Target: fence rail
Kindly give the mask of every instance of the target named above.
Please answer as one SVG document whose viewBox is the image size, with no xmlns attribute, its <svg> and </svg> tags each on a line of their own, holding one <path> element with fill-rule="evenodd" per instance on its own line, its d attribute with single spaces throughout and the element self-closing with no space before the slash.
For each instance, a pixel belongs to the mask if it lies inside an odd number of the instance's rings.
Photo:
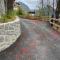
<svg viewBox="0 0 60 60">
<path fill-rule="evenodd" d="M 49 21 L 50 24 L 53 28 L 54 29 L 58 31 L 59 33 L 60 31 L 60 19 L 51 18 Z"/>
</svg>

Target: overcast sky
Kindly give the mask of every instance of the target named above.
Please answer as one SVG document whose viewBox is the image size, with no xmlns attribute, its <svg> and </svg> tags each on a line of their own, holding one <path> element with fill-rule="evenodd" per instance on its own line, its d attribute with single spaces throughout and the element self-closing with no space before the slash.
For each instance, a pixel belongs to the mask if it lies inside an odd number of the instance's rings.
<svg viewBox="0 0 60 60">
<path fill-rule="evenodd" d="M 42 1 L 40 0 L 15 0 L 18 1 L 25 3 L 30 9 L 36 9 L 39 3 L 39 1 Z M 48 0 L 50 1 L 50 5 L 52 6 L 53 2 L 53 0 Z M 44 0 L 44 4 L 46 5 L 47 4 L 47 0 Z M 55 1 L 57 0 L 54 0 Z M 56 3 L 55 4 L 56 6 Z"/>
</svg>

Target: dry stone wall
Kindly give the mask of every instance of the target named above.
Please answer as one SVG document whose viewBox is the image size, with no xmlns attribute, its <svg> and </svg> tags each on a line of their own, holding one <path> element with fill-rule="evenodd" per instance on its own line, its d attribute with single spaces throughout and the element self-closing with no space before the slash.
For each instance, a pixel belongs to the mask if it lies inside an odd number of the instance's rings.
<svg viewBox="0 0 60 60">
<path fill-rule="evenodd" d="M 11 22 L 5 23 L 1 23 L 0 26 L 0 51 L 4 50 L 5 49 L 15 42 L 17 39 L 21 34 L 20 24 L 20 20 L 17 16 L 16 20 L 15 20 Z"/>
</svg>

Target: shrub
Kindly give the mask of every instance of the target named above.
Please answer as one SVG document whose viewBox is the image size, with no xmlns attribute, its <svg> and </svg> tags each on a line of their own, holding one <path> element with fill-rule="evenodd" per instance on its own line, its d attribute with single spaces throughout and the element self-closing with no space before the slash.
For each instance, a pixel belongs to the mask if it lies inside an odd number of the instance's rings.
<svg viewBox="0 0 60 60">
<path fill-rule="evenodd" d="M 19 17 L 20 16 L 24 15 L 24 12 L 21 7 L 18 7 L 18 11 L 17 9 L 16 13 Z"/>
</svg>

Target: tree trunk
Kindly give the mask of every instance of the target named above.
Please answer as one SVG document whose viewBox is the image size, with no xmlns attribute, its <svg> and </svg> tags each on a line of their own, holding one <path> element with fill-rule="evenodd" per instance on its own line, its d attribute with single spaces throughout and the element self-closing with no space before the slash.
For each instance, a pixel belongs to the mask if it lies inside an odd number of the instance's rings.
<svg viewBox="0 0 60 60">
<path fill-rule="evenodd" d="M 7 0 L 7 12 L 10 12 L 8 11 L 13 10 L 13 6 L 14 0 Z"/>
<path fill-rule="evenodd" d="M 56 15 L 57 20 L 59 18 L 60 8 L 60 0 L 57 0 L 57 4 L 56 13 L 55 12 Z"/>
</svg>

